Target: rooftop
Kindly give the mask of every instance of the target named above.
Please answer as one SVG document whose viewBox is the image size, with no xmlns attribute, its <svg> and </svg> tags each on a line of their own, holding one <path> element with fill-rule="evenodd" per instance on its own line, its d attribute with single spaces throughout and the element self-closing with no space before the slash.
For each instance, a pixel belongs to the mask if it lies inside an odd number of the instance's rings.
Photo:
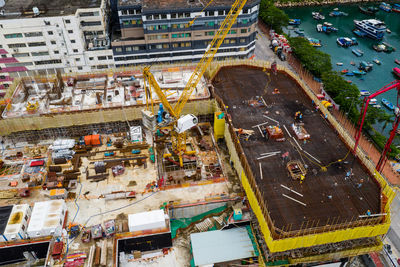
<svg viewBox="0 0 400 267">
<path fill-rule="evenodd" d="M 201 9 L 205 7 L 207 1 L 193 0 L 160 0 L 156 1 L 152 0 L 142 0 L 142 6 L 143 10 L 162 10 L 169 9 L 167 10 L 176 9 Z M 208 9 L 215 7 L 231 7 L 235 0 L 214 0 L 210 5 Z M 119 0 L 120 5 L 130 5 L 125 3 L 138 2 L 134 0 Z M 246 5 L 250 5 L 259 2 L 259 0 L 248 0 Z"/>
<path fill-rule="evenodd" d="M 211 265 L 215 263 L 221 263 L 240 259 L 244 259 L 255 256 L 253 245 L 246 228 L 234 228 L 227 230 L 218 230 L 191 234 L 190 236 L 193 254 L 195 266 L 200 266 Z"/>
<path fill-rule="evenodd" d="M 359 219 L 359 215 L 365 215 L 369 209 L 373 215 L 381 212 L 380 188 L 375 180 L 352 155 L 332 127 L 313 106 L 310 100 L 298 85 L 284 74 L 271 75 L 269 80 L 261 69 L 252 69 L 243 67 L 223 68 L 218 74 L 213 83 L 217 94 L 221 96 L 228 109 L 234 127 L 249 130 L 254 130 L 254 134 L 247 141 L 242 137 L 240 141 L 263 199 L 275 228 L 295 231 L 313 225 L 323 226 L 335 223 L 352 222 Z M 271 138 L 266 140 L 255 126 L 261 124 L 274 127 L 278 123 L 283 133 L 285 140 L 276 141 Z M 290 177 L 287 166 L 288 160 L 296 160 L 302 163 L 307 172 L 303 183 Z M 298 139 L 292 127 L 294 120 L 294 116 L 297 111 L 302 111 L 304 128 L 311 137 L 306 141 Z M 266 105 L 256 107 L 253 103 L 256 96 L 262 96 Z M 346 174 L 351 168 L 354 175 L 345 180 Z M 276 152 L 277 154 L 268 157 L 267 152 Z M 274 94 L 275 88 L 279 90 L 279 94 Z M 287 154 L 288 159 L 283 158 L 283 154 Z M 322 170 L 321 166 L 326 166 L 326 171 Z M 362 178 L 362 187 L 358 186 Z"/>
<path fill-rule="evenodd" d="M 54 1 L 40 0 L 5 0 L 5 5 L 0 9 L 4 10 L 4 14 L 0 15 L 0 20 L 5 19 L 26 18 L 33 17 L 33 7 L 37 7 L 40 13 L 39 17 L 62 16 L 75 14 L 76 10 L 82 8 L 93 8 L 101 6 L 102 0 L 58 0 Z"/>
</svg>

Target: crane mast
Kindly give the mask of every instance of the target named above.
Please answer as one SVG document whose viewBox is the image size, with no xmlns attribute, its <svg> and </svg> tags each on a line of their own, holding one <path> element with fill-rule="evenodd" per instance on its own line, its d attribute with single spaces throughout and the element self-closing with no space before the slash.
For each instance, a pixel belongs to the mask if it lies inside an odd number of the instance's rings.
<svg viewBox="0 0 400 267">
<path fill-rule="evenodd" d="M 197 65 L 177 102 L 173 107 L 168 101 L 167 97 L 162 90 L 150 70 L 150 67 L 145 67 L 143 71 L 144 81 L 144 85 L 146 92 L 146 96 L 151 97 L 151 90 L 154 90 L 163 106 L 173 119 L 171 126 L 171 140 L 174 153 L 178 155 L 181 167 L 183 166 L 182 155 L 186 153 L 192 154 L 194 152 L 186 152 L 186 132 L 177 132 L 176 129 L 177 123 L 181 116 L 181 112 L 195 89 L 204 73 L 211 63 L 218 49 L 221 45 L 229 32 L 247 1 L 248 0 L 235 0 L 229 12 L 226 16 L 216 34 L 208 46 L 200 61 Z M 152 106 L 153 104 L 153 100 L 151 100 Z M 146 101 L 146 102 L 148 106 L 148 101 Z"/>
</svg>

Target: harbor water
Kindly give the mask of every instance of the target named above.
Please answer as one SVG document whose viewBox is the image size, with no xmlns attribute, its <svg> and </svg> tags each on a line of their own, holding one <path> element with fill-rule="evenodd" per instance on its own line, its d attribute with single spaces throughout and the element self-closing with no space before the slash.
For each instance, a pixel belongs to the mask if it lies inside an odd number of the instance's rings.
<svg viewBox="0 0 400 267">
<path fill-rule="evenodd" d="M 304 30 L 305 36 L 321 40 L 323 46 L 318 49 L 324 52 L 330 54 L 333 69 L 340 72 L 344 69 L 351 71 L 356 71 L 361 61 L 369 62 L 373 64 L 373 70 L 365 75 L 349 77 L 343 75 L 344 79 L 351 81 L 361 90 L 367 90 L 373 93 L 396 79 L 396 76 L 392 72 L 393 67 L 400 67 L 394 62 L 395 58 L 400 60 L 400 13 L 393 12 L 389 13 L 379 10 L 374 16 L 370 16 L 360 13 L 357 5 L 332 5 L 328 6 L 316 6 L 289 8 L 284 9 L 290 18 L 296 18 L 301 19 L 301 24 L 298 28 Z M 357 36 L 351 31 L 355 28 L 353 20 L 371 19 L 369 18 L 375 18 L 385 22 L 386 26 L 391 30 L 391 33 L 386 33 L 382 41 L 390 44 L 396 48 L 396 51 L 391 53 L 379 52 L 374 51 L 372 46 L 381 42 L 367 37 L 362 38 Z M 397 99 L 397 90 L 392 90 L 377 97 L 379 103 L 387 113 L 394 114 L 382 105 L 381 99 L 385 98 L 396 105 Z M 336 40 L 339 37 L 355 37 L 359 44 L 348 48 L 344 48 L 337 45 Z M 338 32 L 328 34 L 317 32 L 316 25 L 325 22 L 333 23 L 333 27 L 338 28 Z M 348 16 L 334 17 L 330 17 L 329 14 L 334 8 L 338 8 L 342 12 L 348 13 Z M 311 13 L 315 11 L 321 13 L 325 16 L 325 20 L 318 21 L 313 18 Z M 362 50 L 365 53 L 359 58 L 351 52 L 353 48 Z M 285 31 L 291 36 L 298 36 L 292 28 Z M 365 7 L 374 5 L 378 7 L 379 3 L 362 4 Z M 372 61 L 377 58 L 382 64 L 378 65 Z M 338 61 L 344 64 L 341 66 L 337 66 Z M 355 65 L 354 67 L 349 63 L 353 61 Z M 385 133 L 387 136 L 388 128 Z"/>
</svg>

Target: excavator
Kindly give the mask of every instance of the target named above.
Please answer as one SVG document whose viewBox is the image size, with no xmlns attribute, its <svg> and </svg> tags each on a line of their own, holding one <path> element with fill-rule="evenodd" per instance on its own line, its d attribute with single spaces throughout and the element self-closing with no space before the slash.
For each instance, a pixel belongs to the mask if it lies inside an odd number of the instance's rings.
<svg viewBox="0 0 400 267">
<path fill-rule="evenodd" d="M 197 125 L 198 121 L 197 117 L 195 115 L 191 114 L 182 115 L 182 110 L 192 94 L 204 73 L 211 63 L 218 49 L 221 45 L 240 13 L 247 1 L 248 0 L 235 0 L 229 12 L 212 40 L 208 46 L 203 56 L 197 65 L 183 91 L 176 103 L 173 105 L 169 102 L 166 96 L 151 72 L 149 65 L 143 69 L 144 85 L 146 93 L 146 97 L 149 96 L 152 105 L 154 103 L 151 97 L 151 92 L 154 91 L 157 95 L 163 107 L 168 114 L 164 117 L 168 119 L 168 125 L 163 127 L 165 130 L 166 128 L 170 131 L 171 137 L 172 149 L 174 154 L 179 157 L 179 163 L 180 167 L 183 167 L 183 154 L 190 155 L 194 154 L 194 151 L 188 151 L 186 141 L 186 132 L 193 127 Z M 193 24 L 196 17 L 187 25 L 189 26 Z M 209 6 L 213 0 L 211 0 L 203 10 Z M 154 113 L 154 107 L 152 106 L 153 113 Z M 146 99 L 146 103 L 148 103 L 148 99 Z"/>
</svg>

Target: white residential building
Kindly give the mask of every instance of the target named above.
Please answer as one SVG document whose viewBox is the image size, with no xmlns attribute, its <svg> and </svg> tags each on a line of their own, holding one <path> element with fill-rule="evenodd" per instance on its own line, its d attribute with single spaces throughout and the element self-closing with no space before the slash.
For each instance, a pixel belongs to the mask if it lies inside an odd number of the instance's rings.
<svg viewBox="0 0 400 267">
<path fill-rule="evenodd" d="M 108 0 L 55 1 L 29 0 L 24 2 L 18 1 L 8 1 L 0 0 L 0 83 L 3 83 L 3 89 L 11 82 L 13 77 L 29 75 L 55 73 L 57 69 L 63 72 L 90 71 L 96 69 L 105 69 L 113 66 L 113 56 L 107 31 Z"/>
</svg>

